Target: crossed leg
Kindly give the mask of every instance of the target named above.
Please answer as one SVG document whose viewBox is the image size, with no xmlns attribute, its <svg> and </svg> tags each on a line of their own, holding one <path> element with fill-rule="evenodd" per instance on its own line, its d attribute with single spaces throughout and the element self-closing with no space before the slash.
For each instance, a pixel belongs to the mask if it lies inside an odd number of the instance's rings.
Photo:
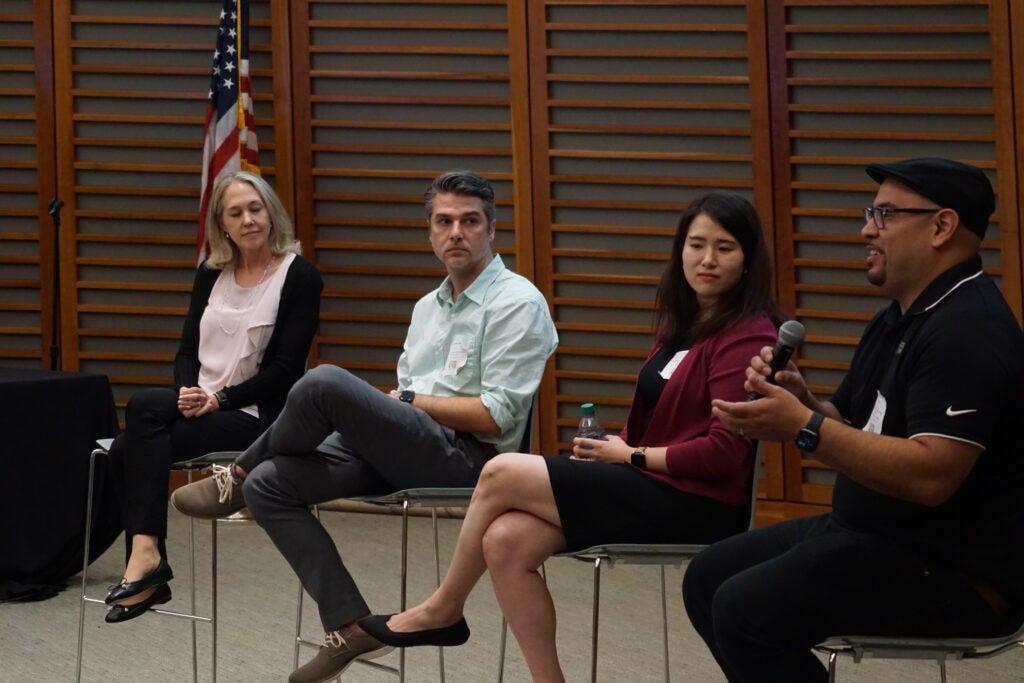
<svg viewBox="0 0 1024 683">
<path fill-rule="evenodd" d="M 395 632 L 410 632 L 449 626 L 461 619 L 466 600 L 485 570 L 489 569 L 499 602 L 519 643 L 535 681 L 563 681 L 555 646 L 555 613 L 551 597 L 537 570 L 545 559 L 564 547 L 565 542 L 546 464 L 540 456 L 508 452 L 495 457 L 483 468 L 458 539 L 451 565 L 439 588 L 423 603 L 391 618 L 387 626 Z"/>
</svg>

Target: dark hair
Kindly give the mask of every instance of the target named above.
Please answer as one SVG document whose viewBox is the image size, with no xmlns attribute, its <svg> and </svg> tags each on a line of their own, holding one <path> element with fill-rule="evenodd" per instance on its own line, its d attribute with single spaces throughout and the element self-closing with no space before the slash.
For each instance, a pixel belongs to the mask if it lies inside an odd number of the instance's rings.
<svg viewBox="0 0 1024 683">
<path fill-rule="evenodd" d="M 428 218 L 432 215 L 434 197 L 438 194 L 451 194 L 478 197 L 484 202 L 484 210 L 488 223 L 492 223 L 496 217 L 494 191 L 489 182 L 472 171 L 466 170 L 453 170 L 444 173 L 435 178 L 428 189 L 424 194 L 425 206 Z"/>
<path fill-rule="evenodd" d="M 777 326 L 782 318 L 771 294 L 772 268 L 759 218 L 753 206 L 744 198 L 733 193 L 711 192 L 691 202 L 680 218 L 669 257 L 658 290 L 656 302 L 658 339 L 664 345 L 675 348 L 713 335 L 744 318 L 766 313 Z M 701 214 L 708 216 L 728 232 L 739 242 L 744 258 L 744 270 L 739 283 L 722 297 L 709 318 L 701 320 L 696 294 L 684 277 L 681 255 L 692 221 Z"/>
</svg>

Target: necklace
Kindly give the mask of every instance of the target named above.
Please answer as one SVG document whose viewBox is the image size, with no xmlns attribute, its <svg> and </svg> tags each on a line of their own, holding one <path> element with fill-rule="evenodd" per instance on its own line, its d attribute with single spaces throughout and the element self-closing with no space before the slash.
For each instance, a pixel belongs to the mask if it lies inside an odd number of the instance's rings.
<svg viewBox="0 0 1024 683">
<path fill-rule="evenodd" d="M 237 331 L 242 319 L 242 312 L 250 310 L 254 300 L 276 259 L 276 256 L 272 256 L 257 282 L 252 286 L 244 289 L 248 291 L 248 297 L 244 303 L 236 302 L 230 300 L 228 290 L 223 293 L 222 302 L 225 309 L 233 309 L 232 316 L 235 322 L 235 325 L 231 330 L 224 326 L 227 310 L 221 313 L 218 325 L 222 332 L 230 336 L 234 335 Z M 234 281 L 234 277 L 232 274 L 232 281 L 239 289 L 243 289 Z"/>
</svg>

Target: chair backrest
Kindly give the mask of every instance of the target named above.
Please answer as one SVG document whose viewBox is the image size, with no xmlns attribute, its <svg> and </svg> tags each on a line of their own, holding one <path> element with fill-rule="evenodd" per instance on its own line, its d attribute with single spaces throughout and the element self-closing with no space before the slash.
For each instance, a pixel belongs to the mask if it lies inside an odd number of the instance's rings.
<svg viewBox="0 0 1024 683">
<path fill-rule="evenodd" d="M 531 401 L 530 407 L 527 414 L 525 429 L 519 447 L 519 452 L 524 453 L 531 453 L 533 445 L 533 431 L 534 419 L 537 408 L 537 394 L 535 393 Z"/>
</svg>

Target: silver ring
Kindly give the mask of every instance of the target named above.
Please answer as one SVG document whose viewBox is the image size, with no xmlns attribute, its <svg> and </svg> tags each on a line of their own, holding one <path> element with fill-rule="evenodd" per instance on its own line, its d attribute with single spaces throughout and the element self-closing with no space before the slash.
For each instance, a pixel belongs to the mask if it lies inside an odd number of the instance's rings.
<svg viewBox="0 0 1024 683">
<path fill-rule="evenodd" d="M 745 436 L 743 428 L 739 428 L 738 433 L 739 437 L 744 438 L 745 438 Z"/>
</svg>

